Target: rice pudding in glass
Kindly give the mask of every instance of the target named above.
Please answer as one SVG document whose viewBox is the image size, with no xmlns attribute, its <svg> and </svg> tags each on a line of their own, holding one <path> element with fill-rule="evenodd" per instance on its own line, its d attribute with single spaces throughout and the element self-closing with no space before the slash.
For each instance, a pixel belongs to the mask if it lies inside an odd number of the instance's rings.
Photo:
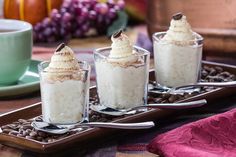
<svg viewBox="0 0 236 157">
<path fill-rule="evenodd" d="M 89 94 L 90 72 L 90 67 L 88 63 L 79 61 L 76 58 L 73 51 L 67 46 L 61 44 L 57 49 L 53 55 L 50 62 L 43 62 L 39 65 L 40 79 L 40 84 L 42 103 L 42 110 L 43 120 L 49 123 L 60 124 L 67 124 L 80 122 L 84 118 L 88 118 L 88 102 Z"/>
<path fill-rule="evenodd" d="M 147 51 L 139 47 L 133 46 L 126 35 L 121 31 L 114 34 L 111 39 L 112 43 L 111 47 L 96 49 L 94 53 L 95 65 L 97 86 L 97 90 L 100 104 L 109 107 L 117 109 L 126 109 L 146 104 L 147 102 L 147 92 L 149 72 L 150 53 Z"/>
<path fill-rule="evenodd" d="M 176 87 L 184 85 L 193 84 L 197 83 L 200 77 L 202 54 L 203 40 L 202 36 L 192 31 L 186 17 L 180 13 L 174 15 L 171 22 L 168 32 L 158 32 L 153 35 L 154 58 L 155 66 L 155 74 L 157 83 L 163 86 L 172 87 Z"/>
</svg>

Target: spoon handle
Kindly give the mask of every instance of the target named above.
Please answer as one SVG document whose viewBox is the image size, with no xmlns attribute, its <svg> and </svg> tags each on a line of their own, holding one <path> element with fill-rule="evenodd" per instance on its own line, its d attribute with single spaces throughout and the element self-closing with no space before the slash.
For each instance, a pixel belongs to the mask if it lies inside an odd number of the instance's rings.
<svg viewBox="0 0 236 157">
<path fill-rule="evenodd" d="M 173 89 L 177 89 L 189 87 L 200 87 L 204 86 L 217 87 L 236 87 L 236 81 L 232 81 L 228 82 L 198 82 L 197 84 L 193 84 L 181 86 L 175 88 Z"/>
<path fill-rule="evenodd" d="M 171 103 L 155 104 L 148 104 L 141 107 L 145 107 L 156 108 L 163 109 L 184 109 L 189 108 L 198 107 L 202 106 L 208 102 L 204 99 L 202 99 L 200 100 L 187 102 L 177 103 Z"/>
<path fill-rule="evenodd" d="M 149 122 L 133 123 L 120 123 L 104 122 L 92 122 L 79 124 L 76 126 L 82 126 L 95 127 L 108 128 L 125 129 L 147 129 L 155 126 L 155 124 L 151 121 L 147 121 Z"/>
</svg>

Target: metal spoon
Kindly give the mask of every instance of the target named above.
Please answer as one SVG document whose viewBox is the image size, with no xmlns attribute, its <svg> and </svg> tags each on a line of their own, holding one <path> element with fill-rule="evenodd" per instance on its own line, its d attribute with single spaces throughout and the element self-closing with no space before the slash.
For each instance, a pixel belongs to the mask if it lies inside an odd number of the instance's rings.
<svg viewBox="0 0 236 157">
<path fill-rule="evenodd" d="M 228 82 L 199 82 L 195 84 L 191 84 L 178 87 L 174 88 L 176 89 L 190 87 L 201 87 L 205 86 L 216 87 L 236 87 L 236 81 L 230 81 Z"/>
<path fill-rule="evenodd" d="M 138 123 L 121 123 L 103 122 L 95 122 L 83 123 L 79 123 L 71 125 L 60 125 L 50 124 L 46 122 L 40 122 L 34 121 L 30 124 L 37 130 L 53 134 L 62 134 L 66 133 L 72 129 L 76 128 L 78 130 L 83 130 L 84 127 L 97 127 L 104 128 L 123 129 L 147 129 L 151 128 L 155 126 L 154 122 L 151 121 Z"/>
<path fill-rule="evenodd" d="M 202 106 L 208 102 L 204 99 L 201 100 L 193 101 L 189 102 L 175 103 L 171 103 L 153 104 L 149 104 L 135 107 L 127 109 L 116 109 L 104 106 L 105 105 L 92 105 L 91 104 L 90 109 L 96 112 L 98 112 L 104 114 L 115 116 L 120 116 L 130 114 L 134 114 L 136 113 L 138 109 L 143 108 L 151 108 L 168 109 L 182 109 L 198 107 Z"/>
<path fill-rule="evenodd" d="M 200 90 L 200 89 L 196 87 L 202 87 L 206 86 L 211 87 L 236 87 L 236 81 L 232 81 L 228 82 L 199 82 L 195 84 L 193 84 L 185 85 L 173 88 L 171 88 L 164 86 L 158 85 L 149 91 L 149 92 L 153 93 L 162 94 L 170 93 L 168 94 L 182 94 L 186 93 L 199 92 Z"/>
</svg>

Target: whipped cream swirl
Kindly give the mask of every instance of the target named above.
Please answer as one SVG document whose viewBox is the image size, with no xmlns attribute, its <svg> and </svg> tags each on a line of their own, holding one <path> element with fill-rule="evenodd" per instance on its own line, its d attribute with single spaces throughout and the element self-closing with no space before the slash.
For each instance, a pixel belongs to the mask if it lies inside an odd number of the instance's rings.
<svg viewBox="0 0 236 157">
<path fill-rule="evenodd" d="M 78 70 L 80 70 L 80 67 L 78 61 L 75 56 L 74 53 L 71 48 L 70 48 L 64 44 L 62 44 L 58 46 L 58 47 L 51 58 L 51 61 L 49 65 L 45 70 L 45 71 L 53 73 L 62 72 L 70 72 Z"/>
<path fill-rule="evenodd" d="M 112 42 L 111 49 L 109 57 L 109 61 L 116 62 L 124 63 L 131 62 L 136 62 L 138 59 L 138 57 L 133 50 L 133 46 L 130 41 L 128 37 L 120 31 L 120 32 L 115 33 L 111 38 Z"/>
<path fill-rule="evenodd" d="M 164 41 L 167 41 L 173 43 L 177 43 L 181 44 L 182 41 L 182 44 L 190 44 L 189 40 L 190 41 L 192 41 L 196 38 L 195 37 L 190 25 L 187 20 L 186 16 L 183 15 L 179 13 L 179 14 L 174 15 L 171 21 L 169 29 L 166 34 L 163 38 Z"/>
</svg>

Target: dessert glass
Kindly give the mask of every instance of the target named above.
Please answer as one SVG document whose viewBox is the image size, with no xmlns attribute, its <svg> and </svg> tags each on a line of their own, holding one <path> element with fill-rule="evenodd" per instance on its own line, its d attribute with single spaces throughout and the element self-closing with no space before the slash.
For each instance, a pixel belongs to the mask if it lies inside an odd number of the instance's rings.
<svg viewBox="0 0 236 157">
<path fill-rule="evenodd" d="M 166 32 L 158 32 L 153 35 L 154 58 L 155 68 L 155 75 L 157 84 L 161 86 L 172 87 L 176 87 L 190 84 L 194 84 L 198 82 L 200 78 L 201 64 L 202 57 L 203 39 L 204 38 L 200 35 L 194 32 L 195 40 L 186 41 L 185 43 L 176 41 L 177 42 L 172 43 L 165 41 L 161 40 L 166 34 Z"/>
<path fill-rule="evenodd" d="M 40 76 L 40 84 L 42 104 L 42 115 L 45 122 L 56 124 L 70 124 L 80 122 L 87 120 L 88 122 L 88 114 L 89 96 L 90 74 L 90 65 L 86 62 L 79 62 L 80 68 L 82 69 L 71 72 L 58 72 L 47 74 L 50 73 L 44 70 L 47 68 L 50 62 L 46 61 L 41 63 L 40 63 L 38 67 Z"/>
<path fill-rule="evenodd" d="M 124 64 L 120 64 L 119 62 L 115 62 L 109 61 L 109 54 L 111 50 L 111 47 L 96 49 L 94 52 L 95 67 L 96 73 L 97 89 L 99 101 L 100 104 L 109 107 L 117 109 L 126 109 L 137 106 L 141 105 L 145 105 L 147 103 L 148 81 L 149 75 L 149 71 L 150 53 L 146 50 L 139 47 L 134 46 L 132 50 L 136 52 L 137 59 L 138 58 L 137 62 Z M 122 57 L 118 59 L 126 59 L 126 57 Z"/>
</svg>

